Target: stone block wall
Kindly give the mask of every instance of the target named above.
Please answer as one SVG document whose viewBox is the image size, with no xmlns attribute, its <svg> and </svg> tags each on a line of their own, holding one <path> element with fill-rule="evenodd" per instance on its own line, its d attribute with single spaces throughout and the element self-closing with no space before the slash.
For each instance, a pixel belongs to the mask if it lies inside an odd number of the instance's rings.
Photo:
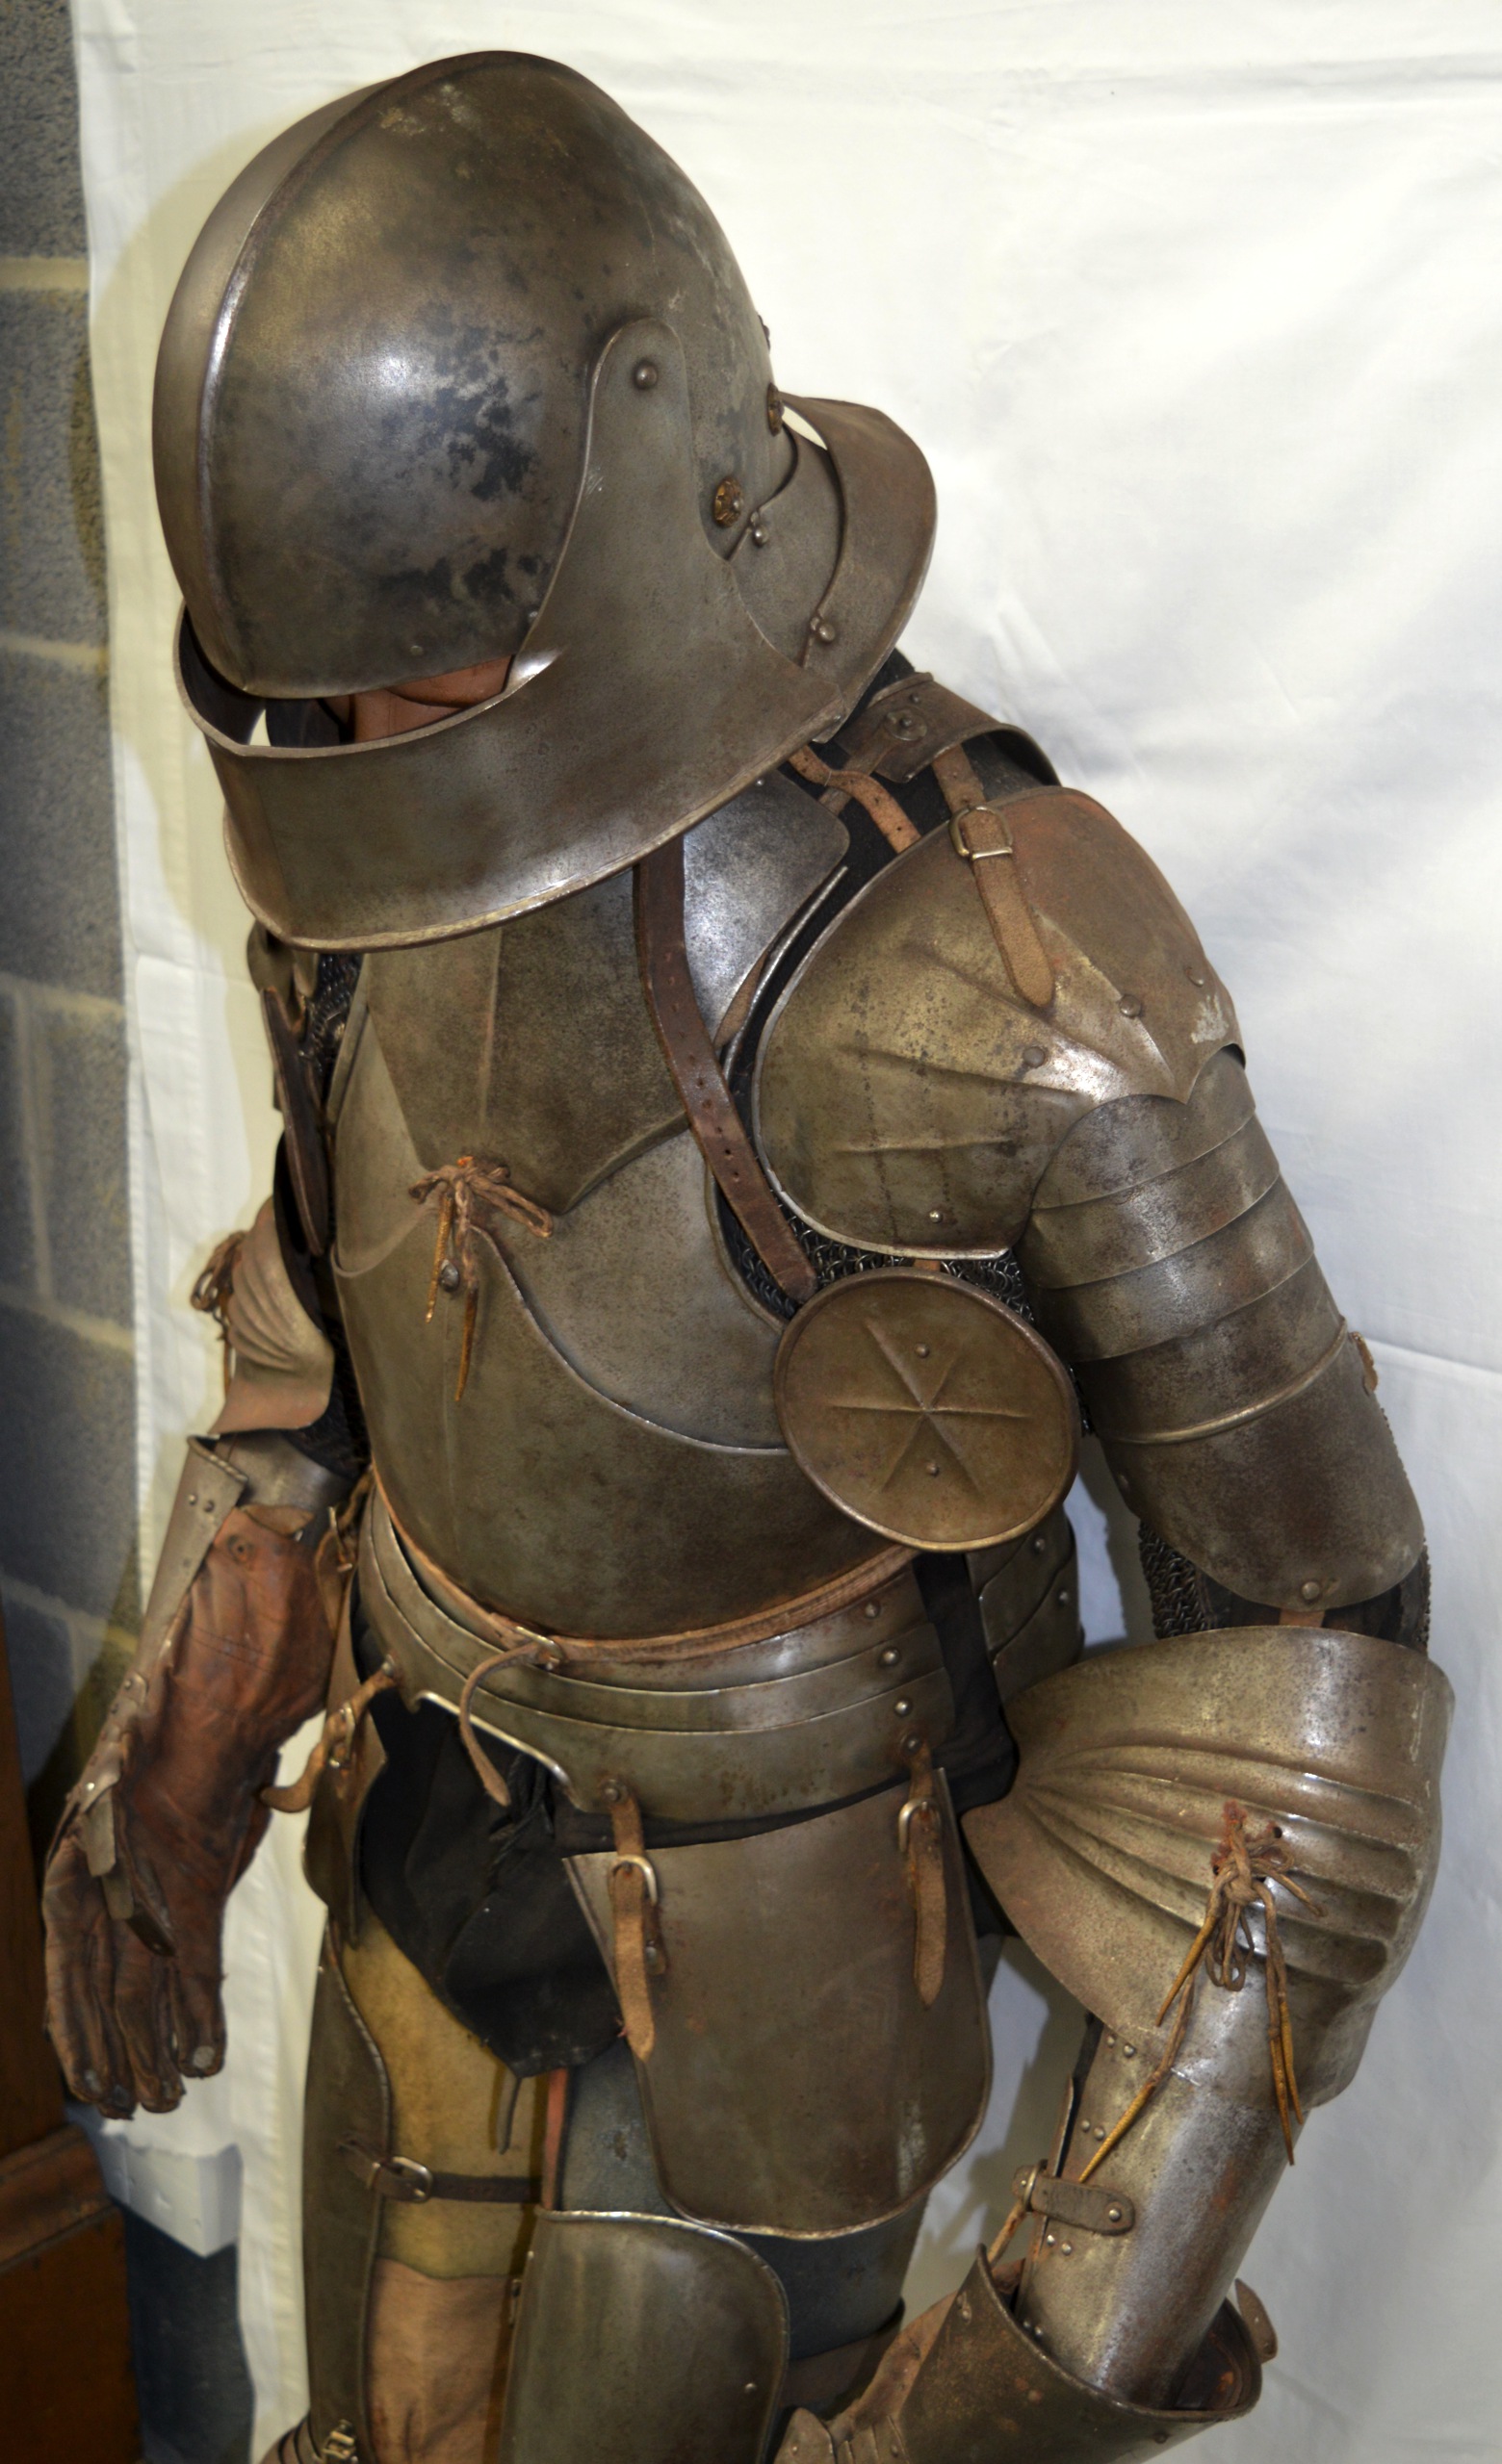
<svg viewBox="0 0 1502 2464">
<path fill-rule="evenodd" d="M 0 1577 L 23 1758 L 39 1848 L 129 1654 L 140 1606 L 135 1547 L 135 1403 L 126 1156 L 126 1071 L 120 929 L 107 711 L 107 625 L 97 449 L 89 369 L 87 265 L 71 35 L 65 0 L 0 0 Z"/>
</svg>

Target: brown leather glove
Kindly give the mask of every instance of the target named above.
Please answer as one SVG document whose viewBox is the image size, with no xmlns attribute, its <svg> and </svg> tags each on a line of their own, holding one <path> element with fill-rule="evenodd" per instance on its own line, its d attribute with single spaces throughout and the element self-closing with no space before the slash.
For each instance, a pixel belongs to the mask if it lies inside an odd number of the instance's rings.
<svg viewBox="0 0 1502 2464">
<path fill-rule="evenodd" d="M 270 1820 L 258 1793 L 273 1775 L 278 1748 L 324 1701 L 334 1638 L 314 1561 L 320 1520 L 302 1507 L 246 1505 L 228 1512 L 164 1638 L 144 1647 L 122 1685 L 63 1817 L 44 1878 L 49 2029 L 72 2094 L 114 2115 L 174 2109 L 188 2077 L 215 2073 L 224 2059 L 220 1947 L 224 1905 Z"/>
</svg>

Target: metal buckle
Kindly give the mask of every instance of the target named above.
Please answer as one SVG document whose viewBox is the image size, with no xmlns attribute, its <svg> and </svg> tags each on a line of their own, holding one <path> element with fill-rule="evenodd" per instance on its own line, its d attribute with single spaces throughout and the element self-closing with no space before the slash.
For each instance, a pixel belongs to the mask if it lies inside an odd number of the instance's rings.
<svg viewBox="0 0 1502 2464">
<path fill-rule="evenodd" d="M 353 2430 L 348 2423 L 341 2422 L 330 2433 L 319 2451 L 319 2464 L 360 2464 L 358 2448 Z"/>
<path fill-rule="evenodd" d="M 389 2194 L 413 2203 L 425 2203 L 433 2196 L 433 2174 L 427 2165 L 399 2155 L 382 2160 L 381 2170 L 383 2174 L 397 2176 L 404 2187 L 392 2190 Z"/>
<path fill-rule="evenodd" d="M 964 833 L 964 824 L 974 812 L 995 810 L 990 805 L 970 806 L 962 811 L 951 816 L 948 825 L 948 834 L 953 847 L 962 860 L 972 864 L 997 858 L 1012 858 L 1015 852 L 1009 836 L 1007 844 L 993 848 L 976 850 L 971 846 Z"/>
<path fill-rule="evenodd" d="M 641 1874 L 645 1882 L 650 1903 L 654 1906 L 658 1905 L 660 1897 L 658 1878 L 651 1861 L 644 1855 L 623 1852 L 616 1855 L 611 1867 L 611 1874 L 624 1867 L 635 1869 Z"/>
<path fill-rule="evenodd" d="M 897 1840 L 899 1853 L 906 1854 L 909 1848 L 911 1828 L 914 1818 L 923 1812 L 937 1817 L 940 1810 L 934 1797 L 909 1797 L 899 1810 L 897 1820 Z"/>
</svg>

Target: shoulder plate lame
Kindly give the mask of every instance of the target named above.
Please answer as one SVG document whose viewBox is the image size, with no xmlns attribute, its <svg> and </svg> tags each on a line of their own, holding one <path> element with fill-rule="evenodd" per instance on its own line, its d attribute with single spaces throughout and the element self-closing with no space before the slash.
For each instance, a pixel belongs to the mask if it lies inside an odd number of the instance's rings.
<svg viewBox="0 0 1502 2464">
<path fill-rule="evenodd" d="M 754 1097 L 760 1148 L 785 1199 L 821 1233 L 861 1247 L 916 1255 L 989 1254 L 1010 1245 L 1023 1228 L 1040 1176 L 1075 1122 L 1096 1106 L 1134 1094 L 1187 1097 L 1205 1061 L 1238 1035 L 1234 1013 L 1178 901 L 1151 860 L 1097 803 L 1072 790 L 1042 788 L 1003 799 L 1019 879 L 1056 981 L 1053 997 L 1042 1011 L 1020 999 L 998 948 L 973 873 L 945 832 L 935 832 L 887 868 L 842 912 L 785 990 L 763 1040 Z"/>
</svg>

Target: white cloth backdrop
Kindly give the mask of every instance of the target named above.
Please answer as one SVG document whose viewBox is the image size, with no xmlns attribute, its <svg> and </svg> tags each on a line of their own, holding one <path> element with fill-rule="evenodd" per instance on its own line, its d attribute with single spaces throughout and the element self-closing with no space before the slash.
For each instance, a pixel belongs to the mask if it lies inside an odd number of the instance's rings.
<svg viewBox="0 0 1502 2464">
<path fill-rule="evenodd" d="M 1238 1000 L 1259 1104 L 1344 1308 L 1370 1339 L 1435 1547 L 1435 1643 L 1461 1697 L 1447 1783 L 1449 1851 L 1428 1928 L 1347 2097 L 1316 2118 L 1247 2267 L 1283 2330 L 1262 2410 L 1218 2448 L 1243 2464 L 1472 2463 L 1502 2448 L 1494 2314 L 1502 2252 L 1502 2101 L 1496 1978 L 1502 1925 L 1495 1585 L 1502 1527 L 1502 1344 L 1497 1312 L 1498 653 L 1502 651 L 1502 22 L 1493 0 L 429 0 L 420 11 L 396 0 L 76 0 L 113 602 L 114 700 L 135 1075 L 134 1144 L 142 1518 L 155 1539 L 185 1430 L 209 1412 L 217 1368 L 186 1293 L 210 1242 L 252 1211 L 267 1182 L 273 1123 L 208 764 L 173 696 L 168 664 L 175 594 L 154 524 L 147 418 L 155 340 L 191 238 L 231 175 L 284 123 L 341 91 L 442 54 L 504 45 L 561 56 L 610 89 L 700 183 L 740 251 L 789 387 L 878 402 L 921 440 L 939 480 L 939 549 L 906 648 L 972 697 L 1036 731 L 1064 773 L 1115 809 L 1171 874 Z M 285 1824 L 232 1912 L 230 2069 L 145 2136 L 240 2141 L 247 2161 L 242 2303 L 266 2437 L 300 2405 L 294 2144 L 316 1923 Z M 915 2280 L 919 2298 L 956 2280 L 1015 2160 L 1042 2145 L 1075 2016 L 1020 1955 L 997 1983 L 998 2092 L 980 2147 L 938 2196 Z M 1121 1631 L 1123 1544 L 1083 1499 L 1091 1632 Z"/>
</svg>

